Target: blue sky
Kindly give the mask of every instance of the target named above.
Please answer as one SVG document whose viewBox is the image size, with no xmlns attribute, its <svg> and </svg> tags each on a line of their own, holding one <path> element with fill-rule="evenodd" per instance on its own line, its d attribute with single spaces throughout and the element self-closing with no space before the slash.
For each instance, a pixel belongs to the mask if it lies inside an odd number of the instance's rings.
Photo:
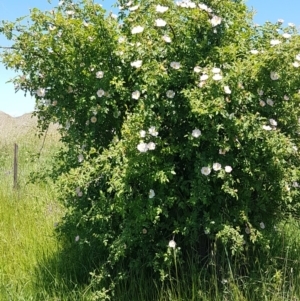
<svg viewBox="0 0 300 301">
<path fill-rule="evenodd" d="M 298 27 L 300 24 L 300 0 L 247 0 L 246 2 L 249 7 L 254 9 L 257 13 L 255 17 L 255 22 L 261 24 L 267 21 L 275 22 L 278 19 L 284 19 L 286 23 L 290 22 L 295 23 Z M 24 93 L 22 91 L 15 94 L 13 84 L 5 82 L 14 77 L 16 73 L 5 69 L 3 65 L 0 62 L 0 111 L 3 111 L 13 116 L 19 116 L 25 113 L 33 111 L 34 107 L 34 99 L 28 97 L 24 97 Z M 0 20 L 8 20 L 13 21 L 17 18 L 28 14 L 30 8 L 36 7 L 42 10 L 49 10 L 58 3 L 58 0 L 53 0 L 51 5 L 47 0 L 0 0 Z M 94 1 L 101 4 L 109 11 L 110 11 L 115 0 Z M 0 35 L 0 46 L 7 46 L 9 45 L 3 36 Z"/>
</svg>

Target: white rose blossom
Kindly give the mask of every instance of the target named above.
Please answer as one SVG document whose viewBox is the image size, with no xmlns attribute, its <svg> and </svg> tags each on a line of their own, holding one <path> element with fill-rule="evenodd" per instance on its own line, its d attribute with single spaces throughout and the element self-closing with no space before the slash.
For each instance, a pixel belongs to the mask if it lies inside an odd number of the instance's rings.
<svg viewBox="0 0 300 301">
<path fill-rule="evenodd" d="M 165 35 L 161 37 L 163 38 L 162 39 L 167 43 L 171 43 L 171 41 L 172 41 L 170 37 L 166 35 Z"/>
<path fill-rule="evenodd" d="M 263 129 L 268 131 L 272 130 L 272 127 L 268 125 L 263 125 L 262 127 Z"/>
<path fill-rule="evenodd" d="M 279 77 L 278 73 L 277 73 L 273 71 L 271 72 L 270 73 L 270 78 L 273 80 L 278 80 L 279 78 Z"/>
<path fill-rule="evenodd" d="M 274 101 L 272 99 L 268 98 L 266 101 L 267 104 L 271 106 L 275 105 L 274 104 Z"/>
<path fill-rule="evenodd" d="M 103 78 L 104 74 L 104 72 L 103 71 L 100 71 L 96 72 L 96 78 L 100 79 Z"/>
<path fill-rule="evenodd" d="M 174 98 L 175 94 L 176 93 L 172 90 L 169 90 L 166 92 L 166 96 L 169 98 Z"/>
<path fill-rule="evenodd" d="M 197 128 L 196 128 L 192 131 L 192 135 L 195 139 L 196 138 L 200 137 L 201 133 L 201 131 Z"/>
<path fill-rule="evenodd" d="M 284 33 L 282 36 L 286 39 L 287 39 L 291 38 L 291 34 L 287 33 Z"/>
<path fill-rule="evenodd" d="M 141 93 L 137 90 L 133 92 L 132 93 L 132 98 L 138 100 L 140 97 Z"/>
<path fill-rule="evenodd" d="M 256 55 L 260 52 L 259 51 L 254 49 L 250 51 L 251 54 Z"/>
<path fill-rule="evenodd" d="M 201 67 L 199 66 L 195 66 L 193 70 L 196 74 L 197 73 L 201 72 Z"/>
<path fill-rule="evenodd" d="M 277 122 L 273 119 L 269 119 L 270 124 L 273 126 L 277 126 Z"/>
<path fill-rule="evenodd" d="M 146 136 L 146 131 L 145 130 L 141 130 L 140 133 L 140 137 L 143 138 Z"/>
<path fill-rule="evenodd" d="M 213 16 L 211 20 L 210 21 L 210 22 L 212 25 L 214 27 L 220 24 L 221 24 L 222 18 L 221 18 L 217 16 Z"/>
<path fill-rule="evenodd" d="M 282 24 L 283 22 L 284 24 L 284 20 L 282 19 L 278 19 L 277 22 Z"/>
<path fill-rule="evenodd" d="M 100 88 L 97 92 L 97 96 L 100 97 L 104 96 L 105 95 L 105 91 L 101 89 Z"/>
<path fill-rule="evenodd" d="M 40 97 L 44 97 L 46 93 L 46 89 L 44 88 L 38 88 L 36 92 L 36 94 Z"/>
<path fill-rule="evenodd" d="M 213 170 L 217 171 L 221 170 L 221 164 L 219 163 L 213 163 Z"/>
<path fill-rule="evenodd" d="M 208 176 L 211 172 L 211 171 L 210 167 L 202 167 L 201 169 L 201 173 L 206 176 Z"/>
<path fill-rule="evenodd" d="M 128 8 L 130 12 L 131 11 L 134 11 L 138 9 L 139 7 L 139 5 L 136 5 Z"/>
<path fill-rule="evenodd" d="M 168 7 L 159 5 L 157 5 L 156 8 L 156 12 L 163 13 L 167 11 L 168 9 Z"/>
<path fill-rule="evenodd" d="M 171 62 L 170 65 L 172 68 L 177 70 L 180 69 L 181 65 L 179 62 Z"/>
<path fill-rule="evenodd" d="M 266 105 L 265 101 L 261 100 L 259 102 L 260 106 L 264 107 Z"/>
<path fill-rule="evenodd" d="M 140 26 L 135 26 L 137 27 L 133 27 L 131 31 L 132 34 L 136 34 L 141 33 L 144 31 L 144 27 Z"/>
<path fill-rule="evenodd" d="M 225 168 L 224 168 L 226 173 L 230 173 L 232 171 L 232 167 L 230 166 L 225 166 Z"/>
<path fill-rule="evenodd" d="M 270 44 L 273 46 L 278 45 L 282 42 L 281 41 L 276 39 L 272 39 L 270 42 Z"/>
<path fill-rule="evenodd" d="M 158 135 L 158 132 L 156 131 L 155 126 L 151 126 L 148 131 L 150 135 L 151 135 L 155 137 L 159 136 Z"/>
<path fill-rule="evenodd" d="M 149 194 L 149 198 L 153 198 L 155 195 L 155 193 L 153 189 L 150 189 Z"/>
<path fill-rule="evenodd" d="M 293 67 L 298 68 L 299 68 L 300 64 L 300 63 L 296 61 L 292 63 Z"/>
<path fill-rule="evenodd" d="M 174 240 L 170 240 L 168 244 L 168 247 L 175 249 L 176 247 L 176 242 Z"/>
<path fill-rule="evenodd" d="M 166 21 L 165 21 L 162 19 L 156 19 L 155 22 L 155 26 L 159 27 L 163 27 L 167 24 Z"/>
<path fill-rule="evenodd" d="M 212 80 L 218 81 L 222 79 L 222 75 L 218 74 L 215 74 L 212 78 L 214 79 Z"/>
<path fill-rule="evenodd" d="M 231 94 L 231 90 L 230 90 L 229 86 L 224 86 L 224 90 L 225 94 Z"/>
<path fill-rule="evenodd" d="M 147 143 L 142 142 L 137 145 L 137 149 L 141 152 L 143 152 L 143 153 L 148 151 L 148 147 Z"/>
<path fill-rule="evenodd" d="M 153 142 L 150 142 L 147 144 L 148 150 L 155 150 L 156 146 L 157 145 Z"/>
<path fill-rule="evenodd" d="M 132 67 L 139 68 L 142 66 L 142 60 L 138 60 L 130 63 Z"/>
<path fill-rule="evenodd" d="M 215 74 L 219 74 L 221 71 L 221 69 L 216 67 L 215 66 L 212 70 L 213 73 Z"/>
<path fill-rule="evenodd" d="M 206 74 L 204 74 L 200 76 L 200 81 L 205 81 L 210 77 Z"/>
</svg>

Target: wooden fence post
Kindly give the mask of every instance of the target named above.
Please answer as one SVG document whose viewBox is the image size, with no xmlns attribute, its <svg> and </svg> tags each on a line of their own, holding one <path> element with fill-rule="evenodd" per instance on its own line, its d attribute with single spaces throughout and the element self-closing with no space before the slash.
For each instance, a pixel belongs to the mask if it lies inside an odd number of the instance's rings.
<svg viewBox="0 0 300 301">
<path fill-rule="evenodd" d="M 18 146 L 15 142 L 14 147 L 14 185 L 14 189 L 17 189 L 18 187 Z"/>
</svg>

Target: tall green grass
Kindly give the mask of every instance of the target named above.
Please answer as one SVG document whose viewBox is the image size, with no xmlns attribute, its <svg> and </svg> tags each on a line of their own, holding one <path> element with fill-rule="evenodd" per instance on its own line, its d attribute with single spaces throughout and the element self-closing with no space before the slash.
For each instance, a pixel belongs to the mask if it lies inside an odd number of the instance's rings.
<svg viewBox="0 0 300 301">
<path fill-rule="evenodd" d="M 52 301 L 65 300 L 87 301 L 92 300 L 104 300 L 99 292 L 96 281 L 91 279 L 80 259 L 72 238 L 68 247 L 59 243 L 55 235 L 55 225 L 64 214 L 64 210 L 57 201 L 55 187 L 50 180 L 30 183 L 30 174 L 43 172 L 53 163 L 52 158 L 59 146 L 57 133 L 53 131 L 45 138 L 38 139 L 31 130 L 15 141 L 11 133 L 11 141 L 0 141 L 0 268 L 0 300 Z M 171 272 L 165 282 L 154 281 L 155 277 L 145 268 L 141 267 L 139 274 L 130 274 L 115 287 L 115 293 L 111 300 L 122 301 L 253 301 L 293 301 L 300 300 L 300 223 L 296 220 L 292 219 L 287 223 L 279 225 L 270 235 L 270 250 L 263 253 L 257 250 L 251 250 L 242 257 L 232 257 L 227 250 L 223 250 L 223 257 L 217 259 L 216 250 L 212 249 L 209 258 L 187 257 L 182 265 L 176 262 L 176 272 Z M 16 141 L 19 146 L 19 189 L 13 189 L 13 145 Z M 40 156 L 34 155 L 41 150 Z"/>
</svg>

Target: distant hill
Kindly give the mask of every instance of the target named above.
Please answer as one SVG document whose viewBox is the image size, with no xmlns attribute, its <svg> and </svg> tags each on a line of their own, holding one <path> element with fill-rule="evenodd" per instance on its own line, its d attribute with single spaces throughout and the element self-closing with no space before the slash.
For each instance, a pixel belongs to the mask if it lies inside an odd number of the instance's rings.
<svg viewBox="0 0 300 301">
<path fill-rule="evenodd" d="M 0 112 L 0 144 L 2 140 L 4 142 L 16 140 L 20 137 L 25 136 L 30 133 L 32 135 L 37 132 L 37 117 L 33 117 L 31 113 L 27 113 L 21 116 L 17 117 L 13 117 L 1 111 Z M 57 131 L 57 125 L 52 125 L 50 131 L 52 133 Z"/>
</svg>

